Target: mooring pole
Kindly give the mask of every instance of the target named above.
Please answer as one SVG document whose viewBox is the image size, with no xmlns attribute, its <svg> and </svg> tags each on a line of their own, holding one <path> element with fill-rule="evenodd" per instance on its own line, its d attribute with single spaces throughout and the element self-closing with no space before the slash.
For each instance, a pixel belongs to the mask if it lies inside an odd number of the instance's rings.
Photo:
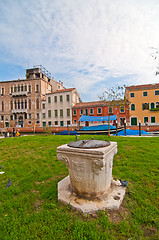
<svg viewBox="0 0 159 240">
<path fill-rule="evenodd" d="M 141 136 L 141 120 L 139 120 L 139 136 Z"/>
<path fill-rule="evenodd" d="M 116 137 L 117 135 L 117 126 L 118 128 L 117 124 L 117 120 L 115 121 L 116 125 Z"/>
<path fill-rule="evenodd" d="M 124 120 L 124 124 L 125 134 L 126 137 L 126 120 Z"/>
</svg>

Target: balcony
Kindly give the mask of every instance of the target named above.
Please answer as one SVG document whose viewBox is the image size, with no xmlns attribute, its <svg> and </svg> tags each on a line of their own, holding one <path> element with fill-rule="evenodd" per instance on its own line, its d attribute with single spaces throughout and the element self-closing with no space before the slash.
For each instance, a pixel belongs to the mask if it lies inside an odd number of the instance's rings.
<svg viewBox="0 0 159 240">
<path fill-rule="evenodd" d="M 9 95 L 12 95 L 13 97 L 16 96 L 27 96 L 28 95 L 28 91 L 17 91 L 19 92 L 14 92 Z"/>
<path fill-rule="evenodd" d="M 15 112 L 15 114 L 20 113 L 27 113 L 27 109 L 12 109 L 12 113 L 14 114 Z"/>
</svg>

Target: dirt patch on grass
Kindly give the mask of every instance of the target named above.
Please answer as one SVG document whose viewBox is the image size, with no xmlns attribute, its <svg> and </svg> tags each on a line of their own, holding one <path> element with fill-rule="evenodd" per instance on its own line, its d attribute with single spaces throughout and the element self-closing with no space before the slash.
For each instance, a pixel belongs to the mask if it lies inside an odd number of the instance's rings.
<svg viewBox="0 0 159 240">
<path fill-rule="evenodd" d="M 152 235 L 154 237 L 156 235 L 157 238 L 157 230 L 154 227 L 147 227 L 142 230 L 144 231 L 144 237 L 149 237 L 150 240 Z M 158 239 L 156 238 L 156 239 Z M 153 238 L 154 239 L 154 238 Z"/>
<path fill-rule="evenodd" d="M 33 190 L 30 192 L 35 193 L 39 193 L 39 191 L 37 190 Z"/>
<path fill-rule="evenodd" d="M 125 150 L 129 151 L 130 149 L 131 151 L 132 147 L 128 145 L 125 145 Z"/>
<path fill-rule="evenodd" d="M 108 210 L 109 218 L 110 222 L 117 223 L 118 223 L 127 217 L 128 217 L 129 213 L 129 210 L 125 207 L 121 205 L 119 209 L 120 210 L 111 210 L 113 211 Z"/>
</svg>

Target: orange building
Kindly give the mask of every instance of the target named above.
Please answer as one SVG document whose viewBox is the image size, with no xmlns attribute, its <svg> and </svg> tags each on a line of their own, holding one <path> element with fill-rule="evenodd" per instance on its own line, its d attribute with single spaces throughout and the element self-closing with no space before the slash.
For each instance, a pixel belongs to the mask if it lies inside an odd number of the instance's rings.
<svg viewBox="0 0 159 240">
<path fill-rule="evenodd" d="M 130 121 L 130 125 L 133 126 L 138 125 L 139 121 L 143 125 L 149 125 L 151 126 L 159 124 L 159 83 L 155 83 L 157 84 L 153 84 L 139 85 L 126 87 L 125 93 L 125 97 L 129 102 Z"/>
<path fill-rule="evenodd" d="M 79 120 L 82 115 L 95 116 L 101 116 L 116 115 L 117 117 L 118 124 L 119 126 L 124 124 L 124 120 L 126 120 L 126 122 L 129 122 L 129 109 L 128 102 L 124 100 L 119 100 L 121 101 L 116 101 L 114 102 L 114 106 L 110 105 L 110 102 L 103 101 L 85 102 L 77 103 L 72 109 L 72 114 L 73 124 L 75 124 L 79 125 Z M 92 122 L 88 122 L 84 123 L 80 123 L 81 126 L 85 124 L 86 126 L 91 125 L 100 124 L 99 122 L 95 123 L 96 122 L 90 123 Z"/>
</svg>

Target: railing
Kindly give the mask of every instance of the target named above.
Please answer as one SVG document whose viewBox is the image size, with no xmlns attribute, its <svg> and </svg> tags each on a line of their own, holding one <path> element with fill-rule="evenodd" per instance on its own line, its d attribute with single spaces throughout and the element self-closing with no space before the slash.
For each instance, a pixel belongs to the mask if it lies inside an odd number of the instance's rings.
<svg viewBox="0 0 159 240">
<path fill-rule="evenodd" d="M 12 113 L 27 113 L 27 109 L 12 109 Z"/>
<path fill-rule="evenodd" d="M 13 96 L 23 96 L 23 95 L 27 96 L 28 95 L 28 91 L 17 91 L 19 92 L 14 92 L 10 94 Z"/>
</svg>

